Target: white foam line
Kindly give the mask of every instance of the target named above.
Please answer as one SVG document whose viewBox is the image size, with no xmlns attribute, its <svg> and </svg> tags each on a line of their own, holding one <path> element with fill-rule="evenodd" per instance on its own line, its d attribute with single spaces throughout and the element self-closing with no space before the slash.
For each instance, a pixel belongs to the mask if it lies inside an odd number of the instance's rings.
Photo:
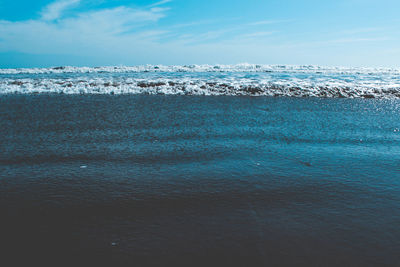
<svg viewBox="0 0 400 267">
<path fill-rule="evenodd" d="M 289 77 L 284 80 L 279 78 L 263 77 L 255 79 L 250 79 L 227 75 L 225 78 L 212 78 L 212 83 L 206 78 L 202 79 L 190 77 L 146 79 L 140 79 L 125 77 L 119 77 L 115 79 L 108 77 L 100 77 L 92 78 L 83 76 L 78 78 L 58 79 L 50 78 L 34 79 L 30 78 L 18 79 L 6 78 L 0 79 L 0 94 L 21 93 L 19 94 L 50 93 L 79 94 L 164 94 L 193 95 L 237 95 L 270 96 L 309 97 L 332 97 L 355 98 L 385 98 L 389 99 L 400 98 L 400 81 L 395 82 L 391 80 L 357 79 L 345 81 L 332 78 L 322 79 L 300 79 L 296 77 Z"/>
<path fill-rule="evenodd" d="M 73 67 L 69 66 L 48 68 L 29 68 L 7 69 L 0 69 L 0 74 L 49 74 L 54 73 L 58 74 L 63 73 L 119 73 L 154 72 L 290 72 L 319 73 L 354 74 L 368 74 L 372 75 L 387 74 L 400 74 L 400 68 L 360 68 L 338 67 L 328 67 L 308 65 L 307 66 L 285 65 L 259 65 L 243 63 L 245 64 L 227 65 L 185 65 L 181 66 L 175 65 L 170 66 L 158 65 L 126 66 L 87 67 Z"/>
</svg>

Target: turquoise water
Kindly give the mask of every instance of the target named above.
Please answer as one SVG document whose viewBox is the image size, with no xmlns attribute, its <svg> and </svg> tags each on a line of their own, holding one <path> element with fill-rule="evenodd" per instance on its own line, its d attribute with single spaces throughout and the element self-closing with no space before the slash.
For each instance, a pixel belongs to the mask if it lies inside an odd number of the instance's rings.
<svg viewBox="0 0 400 267">
<path fill-rule="evenodd" d="M 132 265 L 141 266 L 210 266 L 264 266 L 268 265 L 341 266 L 398 266 L 400 245 L 400 100 L 294 98 L 156 95 L 4 95 L 0 96 L 0 211 L 2 215 L 0 229 L 2 252 L 17 262 L 22 261 L 51 263 Z"/>
</svg>

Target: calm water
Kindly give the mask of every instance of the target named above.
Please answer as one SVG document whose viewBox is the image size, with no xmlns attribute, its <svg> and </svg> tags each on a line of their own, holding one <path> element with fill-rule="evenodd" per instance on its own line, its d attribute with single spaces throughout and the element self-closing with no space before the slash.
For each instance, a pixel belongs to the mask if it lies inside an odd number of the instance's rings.
<svg viewBox="0 0 400 267">
<path fill-rule="evenodd" d="M 400 100 L 243 97 L 224 96 L 74 95 L 1 95 L 0 100 L 0 255 L 16 263 L 33 262 L 95 266 L 106 263 L 110 266 L 272 266 L 281 265 L 304 266 L 400 266 Z"/>
</svg>

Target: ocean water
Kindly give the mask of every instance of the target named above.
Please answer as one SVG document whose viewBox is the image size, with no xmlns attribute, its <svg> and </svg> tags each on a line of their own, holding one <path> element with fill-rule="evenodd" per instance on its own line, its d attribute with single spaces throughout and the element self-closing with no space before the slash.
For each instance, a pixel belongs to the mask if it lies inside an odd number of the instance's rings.
<svg viewBox="0 0 400 267">
<path fill-rule="evenodd" d="M 17 264 L 35 263 L 76 266 L 235 266 L 400 266 L 400 101 L 392 95 L 378 99 L 323 97 L 279 97 L 235 95 L 196 95 L 137 93 L 109 95 L 102 91 L 98 93 L 56 94 L 49 88 L 36 95 L 20 89 L 27 84 L 20 84 L 16 93 L 3 84 L 11 81 L 31 79 L 44 82 L 50 79 L 78 81 L 80 74 L 88 79 L 117 79 L 122 74 L 98 73 L 34 73 L 8 73 L 1 76 L 0 116 L 0 253 L 2 261 Z M 219 73 L 182 73 L 188 75 L 202 77 L 212 82 Z M 125 76 L 146 75 L 167 75 L 156 72 L 124 73 Z M 221 73 L 232 78 L 241 73 Z"/>
</svg>

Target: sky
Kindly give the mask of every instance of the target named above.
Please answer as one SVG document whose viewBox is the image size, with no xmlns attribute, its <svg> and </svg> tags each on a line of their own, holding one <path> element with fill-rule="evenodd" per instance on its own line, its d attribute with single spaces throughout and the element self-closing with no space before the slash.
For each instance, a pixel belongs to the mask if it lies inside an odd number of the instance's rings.
<svg viewBox="0 0 400 267">
<path fill-rule="evenodd" d="M 196 64 L 235 64 L 239 63 L 344 66 L 400 67 L 400 0 L 334 0 L 330 1 L 300 0 L 158 0 L 154 1 L 144 0 L 0 0 L 0 68 L 65 66 L 107 66 L 156 64 L 171 65 Z"/>
</svg>

